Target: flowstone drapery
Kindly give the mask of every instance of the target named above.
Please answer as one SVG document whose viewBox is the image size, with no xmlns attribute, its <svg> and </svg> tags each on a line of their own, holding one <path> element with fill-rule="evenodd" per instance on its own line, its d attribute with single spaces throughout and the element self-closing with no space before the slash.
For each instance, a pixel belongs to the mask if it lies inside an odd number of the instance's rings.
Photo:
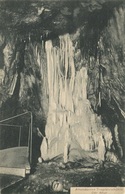
<svg viewBox="0 0 125 194">
<path fill-rule="evenodd" d="M 111 134 L 108 129 L 102 126 L 101 122 L 101 118 L 94 114 L 87 99 L 87 89 L 86 91 L 87 84 L 87 80 L 88 76 L 86 67 L 82 67 L 79 71 L 76 71 L 74 61 L 74 49 L 72 41 L 69 34 L 64 35 L 59 37 L 60 43 L 59 47 L 54 47 L 51 40 L 46 41 L 45 47 L 47 56 L 48 87 L 49 103 L 49 108 L 46 129 L 45 128 L 46 139 L 42 142 L 41 149 L 41 155 L 44 160 L 48 160 L 60 155 L 63 155 L 64 162 L 71 160 L 82 159 L 87 154 L 92 156 L 98 158 L 97 152 L 100 153 L 98 150 L 98 145 L 100 146 L 101 142 L 99 142 L 98 136 L 103 133 L 106 138 L 106 146 L 103 141 L 102 146 L 110 147 L 112 141 Z M 105 148 L 103 150 L 103 155 L 101 152 L 102 161 L 105 153 Z"/>
</svg>

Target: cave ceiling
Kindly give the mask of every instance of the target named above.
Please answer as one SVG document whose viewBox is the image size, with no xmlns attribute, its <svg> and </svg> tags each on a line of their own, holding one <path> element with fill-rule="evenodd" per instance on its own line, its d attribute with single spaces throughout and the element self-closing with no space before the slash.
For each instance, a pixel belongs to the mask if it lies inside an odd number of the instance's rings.
<svg viewBox="0 0 125 194">
<path fill-rule="evenodd" d="M 39 34 L 45 32 L 52 32 L 55 34 L 62 34 L 67 32 L 71 32 L 83 25 L 91 19 L 93 23 L 93 21 L 95 14 L 97 19 L 96 23 L 100 18 L 102 21 L 105 14 L 105 17 L 109 17 L 109 12 L 110 14 L 112 9 L 116 4 L 120 4 L 124 1 L 120 0 L 119 1 L 109 0 L 93 0 L 71 1 L 62 1 L 58 0 L 54 1 L 50 0 L 50 1 L 9 1 L 5 0 L 7 1 L 1 1 L 0 4 L 0 22 L 1 30 L 5 33 L 9 31 L 11 31 L 25 35 L 30 33 L 31 35 L 34 34 Z M 100 16 L 100 13 L 106 13 L 102 15 L 104 16 Z"/>
</svg>

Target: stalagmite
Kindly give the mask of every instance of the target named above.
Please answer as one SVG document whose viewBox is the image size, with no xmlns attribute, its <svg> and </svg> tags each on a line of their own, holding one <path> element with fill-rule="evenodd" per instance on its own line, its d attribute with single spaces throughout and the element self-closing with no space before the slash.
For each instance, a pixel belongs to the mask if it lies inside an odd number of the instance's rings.
<svg viewBox="0 0 125 194">
<path fill-rule="evenodd" d="M 64 146 L 64 163 L 67 163 L 69 158 L 69 151 L 71 140 L 69 132 L 69 127 L 67 124 L 66 129 L 65 135 Z"/>
<path fill-rule="evenodd" d="M 105 157 L 106 149 L 103 137 L 102 138 L 102 134 L 100 134 L 98 148 L 98 159 L 100 163 L 105 161 Z"/>
<path fill-rule="evenodd" d="M 69 149 L 70 145 L 67 143 L 65 143 L 64 146 L 64 163 L 67 163 L 69 158 Z"/>
<path fill-rule="evenodd" d="M 47 160 L 48 158 L 48 154 L 47 156 L 48 152 L 48 143 L 46 137 L 44 137 L 40 148 L 41 154 L 41 158 L 44 158 L 42 159 Z"/>
</svg>

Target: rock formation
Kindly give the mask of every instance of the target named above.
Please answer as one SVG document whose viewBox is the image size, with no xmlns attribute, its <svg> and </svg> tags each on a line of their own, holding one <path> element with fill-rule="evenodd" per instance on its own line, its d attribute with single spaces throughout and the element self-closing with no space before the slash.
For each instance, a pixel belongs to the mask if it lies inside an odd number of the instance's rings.
<svg viewBox="0 0 125 194">
<path fill-rule="evenodd" d="M 63 157 L 64 162 L 77 160 L 85 158 L 92 158 L 100 161 L 107 160 L 117 161 L 117 158 L 124 161 L 125 150 L 124 146 L 125 136 L 125 94 L 124 90 L 125 84 L 125 78 L 124 74 L 125 64 L 125 38 L 124 34 L 125 30 L 125 13 L 124 2 L 120 1 L 108 1 L 108 4 L 105 0 L 100 3 L 97 1 L 85 1 L 76 3 L 66 2 L 51 3 L 45 2 L 39 2 L 35 3 L 26 1 L 12 4 L 8 2 L 0 2 L 0 23 L 2 27 L 0 34 L 0 110 L 0 119 L 2 119 L 28 110 L 33 112 L 34 122 L 34 127 L 38 126 L 45 136 L 41 146 L 41 156 L 45 161 L 59 156 Z M 6 25 L 3 21 L 7 20 Z M 24 124 L 27 118 L 24 118 Z"/>
</svg>

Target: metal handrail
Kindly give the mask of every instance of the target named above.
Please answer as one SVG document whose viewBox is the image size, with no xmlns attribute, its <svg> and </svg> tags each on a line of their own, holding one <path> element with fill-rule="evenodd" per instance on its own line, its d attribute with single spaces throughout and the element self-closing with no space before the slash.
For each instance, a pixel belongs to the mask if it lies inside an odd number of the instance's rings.
<svg viewBox="0 0 125 194">
<path fill-rule="evenodd" d="M 10 126 L 15 127 L 19 127 L 19 128 L 23 126 L 19 125 L 15 125 L 7 124 L 1 124 L 0 122 L 0 126 L 8 126 L 12 127 Z"/>
<path fill-rule="evenodd" d="M 19 117 L 28 113 L 32 113 L 30 111 L 23 113 L 9 118 L 8 118 L 0 121 L 0 123 L 13 119 Z"/>
<path fill-rule="evenodd" d="M 29 159 L 31 164 L 32 162 L 32 139 L 33 125 L 33 116 L 31 111 L 29 111 L 24 113 L 23 113 L 9 118 L 1 120 L 0 123 L 1 127 L 2 126 L 6 126 L 19 127 L 20 128 L 19 135 L 19 140 L 18 145 L 20 146 L 21 131 L 22 126 L 18 125 L 13 125 L 5 124 L 1 124 L 3 122 L 16 118 L 26 114 L 30 113 L 30 130 L 29 128 L 30 132 L 29 134 L 30 138 L 28 138 L 28 142 L 29 152 Z"/>
</svg>

